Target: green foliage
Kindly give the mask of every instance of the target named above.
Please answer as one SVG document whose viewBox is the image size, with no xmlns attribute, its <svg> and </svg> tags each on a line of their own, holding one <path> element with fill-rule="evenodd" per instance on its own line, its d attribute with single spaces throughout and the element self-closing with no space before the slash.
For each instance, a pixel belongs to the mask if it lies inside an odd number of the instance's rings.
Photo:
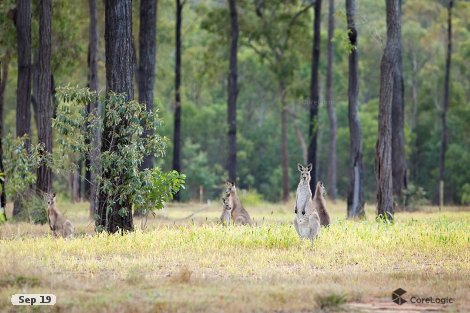
<svg viewBox="0 0 470 313">
<path fill-rule="evenodd" d="M 407 186 L 408 188 L 402 191 L 402 196 L 401 200 L 400 207 L 408 211 L 413 211 L 419 209 L 419 207 L 424 205 L 429 204 L 429 200 L 427 198 L 427 194 L 423 188 L 419 186 L 417 186 L 411 183 Z"/>
<path fill-rule="evenodd" d="M 264 201 L 262 195 L 257 192 L 257 191 L 253 189 L 254 190 L 239 190 L 238 192 L 240 199 L 244 206 L 249 207 L 258 206 Z"/>
<path fill-rule="evenodd" d="M 308 142 L 308 99 L 310 95 L 310 85 L 313 9 L 309 8 L 294 19 L 311 1 L 237 1 L 240 28 L 238 59 L 237 137 L 238 183 L 241 189 L 256 190 L 265 200 L 278 201 L 282 184 L 280 152 L 280 81 L 284 84 L 286 105 L 299 116 L 295 120 L 289 116 L 287 133 L 290 175 L 289 184 L 293 192 L 297 179 L 295 164 L 302 161 L 302 154 L 294 127 L 295 123 Z M 183 170 L 187 174 L 186 188 L 181 194 L 183 199 L 198 198 L 200 185 L 204 188 L 205 199 L 218 198 L 226 173 L 226 95 L 230 33 L 228 6 L 225 1 L 188 1 L 183 12 L 184 52 L 182 60 L 182 158 Z M 441 3 L 425 0 L 403 1 L 402 20 L 403 68 L 404 72 L 406 148 L 410 183 L 423 189 L 429 199 L 437 199 L 437 170 L 440 134 L 439 113 L 442 100 L 446 39 L 447 10 Z M 462 187 L 470 181 L 470 125 L 469 86 L 470 26 L 470 3 L 455 0 L 450 103 L 448 114 L 449 148 L 446 157 L 445 195 L 447 200 L 459 205 L 467 192 Z M 360 118 L 363 133 L 364 161 L 364 189 L 367 202 L 375 202 L 376 184 L 374 165 L 377 130 L 377 113 L 380 84 L 380 63 L 386 36 L 384 1 L 357 0 L 356 23 L 358 33 Z M 88 41 L 89 11 L 87 2 L 53 1 L 52 62 L 55 85 L 60 86 L 68 83 L 84 85 L 87 79 L 86 48 Z M 347 100 L 349 43 L 344 6 L 337 5 L 334 37 L 333 98 L 337 114 L 338 194 L 345 199 L 349 185 L 349 138 Z M 157 127 L 160 134 L 171 138 L 173 129 L 174 65 L 174 1 L 160 0 L 157 37 L 158 47 L 155 93 L 161 103 L 161 119 L 166 123 Z M 69 112 L 59 115 L 68 121 L 57 121 L 65 135 L 56 129 L 54 133 L 54 152 L 51 158 L 56 177 L 60 179 L 76 167 L 77 161 L 83 157 L 83 144 L 90 129 L 76 130 L 78 126 L 68 127 L 73 123 L 83 125 L 102 120 L 84 118 L 84 107 L 74 101 L 59 101 L 60 110 Z M 5 93 L 4 130 L 13 130 L 15 118 L 16 30 L 8 13 L 15 5 L 15 0 L 2 0 L 0 6 L 0 59 L 9 51 L 11 58 L 9 79 Z M 316 126 L 318 130 L 319 179 L 325 181 L 327 176 L 328 148 L 328 118 L 324 104 L 321 100 Z M 327 6 L 323 6 L 320 60 L 320 100 L 324 96 L 326 61 Z M 32 38 L 33 60 L 38 44 L 38 1 L 32 1 Z M 157 158 L 157 164 L 166 170 L 171 168 L 171 158 Z M 99 22 L 103 20 L 103 2 L 97 2 Z M 89 100 L 100 98 L 101 105 L 105 107 L 104 97 L 87 93 Z M 104 58 L 99 58 L 98 65 L 100 73 L 104 73 Z M 134 19 L 134 37 L 138 36 L 138 19 Z M 256 13 L 256 3 L 262 3 L 261 16 Z M 104 55 L 104 43 L 100 48 L 100 55 Z M 133 8 L 138 13 L 138 1 Z M 88 126 L 102 129 L 103 125 Z M 32 139 L 36 130 L 33 125 Z"/>
<path fill-rule="evenodd" d="M 16 45 L 16 34 L 15 27 L 13 21 L 13 10 L 15 7 L 15 0 L 4 0 L 0 2 L 0 29 L 2 30 L 0 34 L 0 59 L 7 55 L 12 54 Z"/>
<path fill-rule="evenodd" d="M 462 190 L 461 203 L 464 204 L 470 204 L 470 184 L 468 183 L 463 185 Z"/>
<path fill-rule="evenodd" d="M 38 148 L 34 153 L 29 153 L 26 147 L 27 136 L 21 137 L 14 137 L 9 134 L 4 138 L 4 161 L 5 177 L 8 183 L 6 185 L 6 192 L 11 198 L 15 198 L 19 196 L 29 188 L 29 186 L 35 183 L 36 179 L 35 171 L 38 167 L 40 163 L 40 155 L 38 152 L 42 149 Z"/>
<path fill-rule="evenodd" d="M 153 169 L 147 169 L 141 172 L 142 178 L 141 177 L 142 186 L 135 193 L 134 198 L 135 210 L 143 212 L 147 212 L 164 208 L 164 204 L 172 200 L 174 195 L 184 187 L 186 176 L 175 171 L 164 172 L 159 168 L 155 168 Z"/>
<path fill-rule="evenodd" d="M 35 193 L 29 193 L 21 200 L 23 208 L 24 208 L 30 217 L 30 221 L 36 224 L 40 224 L 42 225 L 48 223 L 47 208 L 46 203 L 42 197 L 38 197 Z"/>
<path fill-rule="evenodd" d="M 170 200 L 176 192 L 184 186 L 185 176 L 173 171 L 166 174 L 159 169 L 141 171 L 140 167 L 145 155 L 164 156 L 167 139 L 159 135 L 158 130 L 162 124 L 157 111 L 150 112 L 146 111 L 145 106 L 135 101 L 127 101 L 124 94 L 109 93 L 104 96 L 86 89 L 64 87 L 58 89 L 58 98 L 60 102 L 57 109 L 57 116 L 53 122 L 53 127 L 59 134 L 57 143 L 62 155 L 80 155 L 90 156 L 93 149 L 92 138 L 97 128 L 103 134 L 99 168 L 90 168 L 98 174 L 99 193 L 107 195 L 105 200 L 107 216 L 109 216 L 116 204 L 125 205 L 130 204 L 141 210 L 150 211 L 162 208 L 165 202 Z M 100 101 L 105 109 L 103 116 L 86 115 L 86 106 L 91 102 Z M 153 130 L 153 134 L 145 137 L 142 136 L 144 128 Z M 126 209 L 117 212 L 122 215 L 128 214 Z M 70 162 L 74 162 L 73 157 Z"/>
<path fill-rule="evenodd" d="M 188 192 L 182 194 L 184 199 L 192 198 L 193 199 L 198 199 L 200 187 L 203 187 L 206 197 L 210 198 L 214 198 L 220 189 L 217 187 L 222 185 L 221 181 L 223 181 L 222 177 L 223 169 L 219 166 L 210 166 L 208 159 L 207 152 L 203 151 L 200 145 L 192 143 L 189 139 L 185 141 L 184 148 L 185 157 L 183 161 L 183 167 L 187 177 L 187 182 Z"/>
</svg>

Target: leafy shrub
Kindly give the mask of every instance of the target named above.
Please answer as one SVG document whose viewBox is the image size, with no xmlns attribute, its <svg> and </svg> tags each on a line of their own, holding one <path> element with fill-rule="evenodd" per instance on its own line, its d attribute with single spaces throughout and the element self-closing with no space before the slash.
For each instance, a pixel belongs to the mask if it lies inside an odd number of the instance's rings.
<svg viewBox="0 0 470 313">
<path fill-rule="evenodd" d="M 29 220 L 35 223 L 43 224 L 47 222 L 47 218 L 44 201 L 34 193 L 30 186 L 36 183 L 36 172 L 41 163 L 51 164 L 50 156 L 44 150 L 42 145 L 33 145 L 28 149 L 26 144 L 28 136 L 18 137 L 14 137 L 10 134 L 5 137 L 4 150 L 4 178 L 6 182 L 5 187 L 6 194 L 22 208 L 21 214 L 15 217 L 17 220 Z"/>
<path fill-rule="evenodd" d="M 142 185 L 136 193 L 135 198 L 135 210 L 145 213 L 149 211 L 158 210 L 162 209 L 166 203 L 173 199 L 173 197 L 180 189 L 184 189 L 184 185 L 186 176 L 177 172 L 177 171 L 164 172 L 159 168 L 152 169 L 147 169 L 142 172 L 142 177 L 141 179 Z"/>
<path fill-rule="evenodd" d="M 100 199 L 100 203 L 104 203 L 105 221 L 97 219 L 97 230 L 105 223 L 107 229 L 115 209 L 119 209 L 117 213 L 123 217 L 129 213 L 132 206 L 140 210 L 150 210 L 161 209 L 166 201 L 170 200 L 177 191 L 183 187 L 185 177 L 176 172 L 163 173 L 160 169 L 148 170 L 140 170 L 145 155 L 164 156 L 167 138 L 160 136 L 156 130 L 162 125 L 157 111 L 148 112 L 144 104 L 127 100 L 125 94 L 109 93 L 103 96 L 86 88 L 81 89 L 66 87 L 58 89 L 57 94 L 60 101 L 57 110 L 57 116 L 53 121 L 53 126 L 59 134 L 59 148 L 63 155 L 78 155 L 91 157 L 94 149 L 94 134 L 98 131 L 103 134 L 101 151 L 98 169 L 91 166 L 90 170 L 98 174 L 97 180 L 100 196 L 104 194 L 106 199 Z M 105 109 L 102 117 L 87 113 L 86 106 L 97 101 L 102 103 Z M 146 136 L 142 136 L 144 129 L 154 131 Z M 70 157 L 69 162 L 74 163 L 75 159 Z"/>
<path fill-rule="evenodd" d="M 402 196 L 400 200 L 401 206 L 404 210 L 410 211 L 417 210 L 421 206 L 429 204 L 429 200 L 427 199 L 427 195 L 425 190 L 421 187 L 413 184 L 409 184 L 407 189 L 403 189 Z"/>
<path fill-rule="evenodd" d="M 465 183 L 462 188 L 461 203 L 464 204 L 470 204 L 470 185 L 469 183 Z"/>
<path fill-rule="evenodd" d="M 261 194 L 259 194 L 256 190 L 252 189 L 248 190 L 243 190 L 239 191 L 239 194 L 240 200 L 244 206 L 256 206 L 263 202 L 263 198 Z"/>
</svg>

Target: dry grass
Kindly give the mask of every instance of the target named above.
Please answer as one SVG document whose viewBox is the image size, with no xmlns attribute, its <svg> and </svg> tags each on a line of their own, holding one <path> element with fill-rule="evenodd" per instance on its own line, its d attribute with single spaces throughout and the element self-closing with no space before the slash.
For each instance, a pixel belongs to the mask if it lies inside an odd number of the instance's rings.
<svg viewBox="0 0 470 313">
<path fill-rule="evenodd" d="M 370 219 L 358 222 L 344 220 L 344 203 L 330 204 L 332 223 L 313 244 L 299 240 L 291 224 L 293 216 L 292 204 L 263 204 L 249 209 L 257 225 L 253 227 L 235 226 L 226 227 L 216 224 L 221 209 L 218 204 L 210 205 L 189 204 L 171 205 L 147 221 L 145 230 L 141 230 L 142 220 L 136 220 L 136 232 L 123 236 L 94 235 L 92 223 L 87 218 L 86 204 L 71 205 L 67 203 L 59 203 L 59 207 L 75 225 L 77 236 L 72 240 L 54 239 L 46 226 L 10 223 L 0 226 L 0 311 L 15 311 L 8 300 L 13 293 L 53 293 L 57 295 L 58 302 L 52 311 L 81 312 L 257 312 L 374 311 L 380 305 L 397 309 L 390 299 L 392 290 L 403 287 L 410 295 L 452 297 L 457 300 L 450 306 L 431 306 L 427 309 L 470 310 L 470 212 L 463 208 L 451 208 L 440 212 L 435 208 L 427 208 L 425 212 L 397 213 L 395 225 L 377 224 L 373 218 L 373 207 L 366 208 Z M 409 310 L 421 308 L 408 303 L 400 307 Z"/>
</svg>

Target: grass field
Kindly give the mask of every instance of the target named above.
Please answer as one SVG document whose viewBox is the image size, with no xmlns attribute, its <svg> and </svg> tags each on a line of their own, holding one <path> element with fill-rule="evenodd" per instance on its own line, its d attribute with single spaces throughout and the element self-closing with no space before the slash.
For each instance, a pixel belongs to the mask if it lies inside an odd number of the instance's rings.
<svg viewBox="0 0 470 313">
<path fill-rule="evenodd" d="M 144 221 L 135 219 L 136 232 L 124 236 L 94 235 L 92 222 L 87 219 L 87 204 L 72 204 L 60 201 L 58 206 L 75 225 L 77 236 L 70 240 L 52 238 L 48 227 L 23 223 L 8 223 L 0 226 L 0 310 L 6 312 L 26 311 L 79 312 L 296 312 L 335 311 L 352 312 L 399 311 L 403 312 L 440 311 L 470 312 L 470 208 L 448 208 L 440 212 L 435 208 L 426 208 L 420 212 L 396 214 L 396 221 L 392 226 L 374 222 L 374 207 L 367 207 L 368 221 L 345 221 L 345 203 L 329 204 L 332 226 L 322 230 L 320 237 L 313 244 L 299 239 L 292 225 L 293 204 L 265 204 L 247 208 L 254 218 L 256 225 L 252 227 L 236 226 L 225 227 L 215 223 L 221 212 L 219 204 L 208 205 L 196 204 L 171 205 L 148 220 L 143 231 Z M 10 303 L 10 296 L 16 293 L 55 293 L 58 303 L 53 307 L 36 309 L 13 307 Z M 450 305 L 432 304 L 419 305 L 409 303 L 399 306 L 391 301 L 391 292 L 400 287 L 408 291 L 403 297 L 452 297 L 456 300 Z"/>
</svg>

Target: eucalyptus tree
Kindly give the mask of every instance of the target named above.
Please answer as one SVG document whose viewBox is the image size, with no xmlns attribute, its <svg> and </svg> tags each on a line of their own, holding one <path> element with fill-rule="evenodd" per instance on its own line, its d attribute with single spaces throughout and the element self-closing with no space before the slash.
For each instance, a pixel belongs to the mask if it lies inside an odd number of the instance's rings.
<svg viewBox="0 0 470 313">
<path fill-rule="evenodd" d="M 350 49 L 349 58 L 348 102 L 348 113 L 350 140 L 350 149 L 349 153 L 350 161 L 350 181 L 347 200 L 347 212 L 348 218 L 362 217 L 365 213 L 364 208 L 364 199 L 363 182 L 364 176 L 363 159 L 362 132 L 358 113 L 359 105 L 358 95 L 359 89 L 358 56 L 358 35 L 355 23 L 355 15 L 356 9 L 355 4 L 355 0 L 346 0 L 346 8 L 347 26 Z"/>
<path fill-rule="evenodd" d="M 52 117 L 53 117 L 51 92 L 52 88 L 51 62 L 52 44 L 51 46 L 52 26 L 52 0 L 42 0 L 39 6 L 39 38 L 38 61 L 38 83 L 37 114 L 38 142 L 43 145 L 45 153 L 52 153 Z M 36 186 L 38 194 L 46 193 L 50 193 L 52 189 L 52 170 L 49 164 L 43 162 L 37 171 L 37 179 Z"/>
<path fill-rule="evenodd" d="M 399 63 L 400 49 L 400 35 L 399 0 L 386 0 L 387 41 L 384 50 L 381 62 L 380 97 L 379 102 L 378 139 L 376 149 L 376 166 L 377 188 L 377 213 L 379 217 L 388 220 L 393 220 L 394 209 L 393 196 L 392 154 L 392 104 L 395 90 L 394 88 L 397 65 Z"/>
</svg>

